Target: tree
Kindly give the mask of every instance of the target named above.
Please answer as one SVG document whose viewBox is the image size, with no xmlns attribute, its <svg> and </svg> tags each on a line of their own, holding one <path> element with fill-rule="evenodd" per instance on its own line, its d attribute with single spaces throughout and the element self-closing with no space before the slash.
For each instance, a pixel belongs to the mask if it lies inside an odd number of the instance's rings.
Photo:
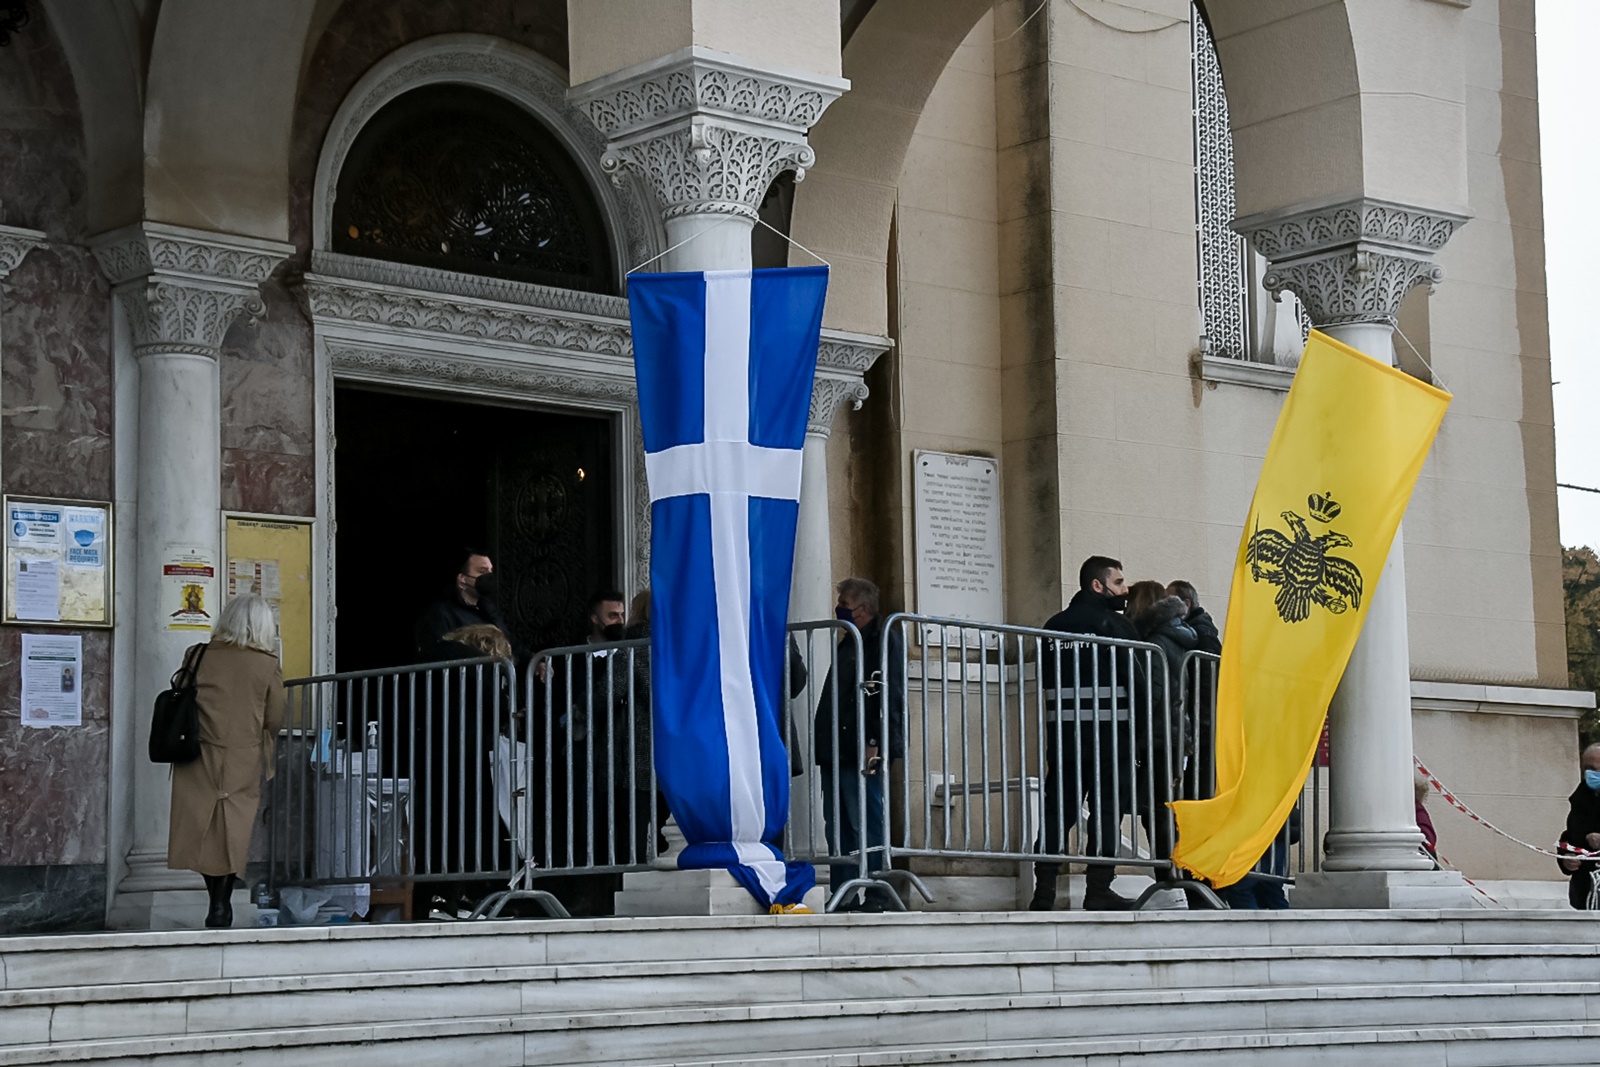
<svg viewBox="0 0 1600 1067">
<path fill-rule="evenodd" d="M 1563 550 L 1563 580 L 1569 678 L 1572 687 L 1589 689 L 1600 695 L 1600 557 L 1588 546 Z M 1585 714 L 1580 726 L 1583 744 L 1600 741 L 1600 715 L 1591 710 Z"/>
</svg>

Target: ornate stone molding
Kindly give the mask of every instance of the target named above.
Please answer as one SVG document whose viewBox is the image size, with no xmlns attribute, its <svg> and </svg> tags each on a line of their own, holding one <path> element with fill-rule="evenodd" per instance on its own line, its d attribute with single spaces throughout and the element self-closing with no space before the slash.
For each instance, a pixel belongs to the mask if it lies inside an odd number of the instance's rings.
<svg viewBox="0 0 1600 1067">
<path fill-rule="evenodd" d="M 46 235 L 41 231 L 5 226 L 0 226 L 0 279 L 4 279 L 11 271 L 15 269 L 30 251 L 46 244 Z"/>
<path fill-rule="evenodd" d="M 469 274 L 324 251 L 313 251 L 311 260 L 313 272 L 331 282 L 352 281 L 385 288 L 411 290 L 434 296 L 454 296 L 476 301 L 490 301 L 598 317 L 627 319 L 628 303 L 625 297 L 550 287 L 482 275 Z"/>
<path fill-rule="evenodd" d="M 830 433 L 833 420 L 842 404 L 849 402 L 858 411 L 870 393 L 862 378 L 880 356 L 893 345 L 887 338 L 866 335 L 848 334 L 841 331 L 825 331 L 819 350 L 817 369 L 808 418 L 808 432 L 826 437 Z"/>
<path fill-rule="evenodd" d="M 98 263 L 124 301 L 133 328 L 135 353 L 186 353 L 215 357 L 230 325 L 241 312 L 258 315 L 265 311 L 258 287 L 294 249 L 292 245 L 147 222 L 103 235 L 90 245 Z"/>
<path fill-rule="evenodd" d="M 734 215 L 754 220 L 761 200 L 772 181 L 783 171 L 794 170 L 799 181 L 816 158 L 805 137 L 827 106 L 849 86 L 846 80 L 752 68 L 735 56 L 692 46 L 638 68 L 595 79 L 573 89 L 570 96 L 609 142 L 600 164 L 616 180 L 628 169 L 645 177 L 654 187 L 664 219 L 707 214 Z"/>
<path fill-rule="evenodd" d="M 658 253 L 664 236 L 641 183 L 633 179 L 607 181 L 598 164 L 607 142 L 582 111 L 568 101 L 566 74 L 531 50 L 499 38 L 472 34 L 447 34 L 414 41 L 382 59 L 357 82 L 336 113 L 324 141 L 316 172 L 313 226 L 314 248 L 329 248 L 333 198 L 340 170 L 357 136 L 375 114 L 402 93 L 430 84 L 460 84 L 478 86 L 513 100 L 540 119 L 564 145 L 587 177 L 613 236 L 618 274 Z"/>
<path fill-rule="evenodd" d="M 1434 257 L 1467 216 L 1452 212 L 1417 208 L 1364 198 L 1331 205 L 1256 215 L 1237 220 L 1233 225 L 1272 265 L 1262 284 L 1275 295 L 1287 290 L 1299 297 L 1316 326 L 1393 321 L 1406 292 L 1416 284 L 1436 285 L 1444 276 Z"/>
</svg>

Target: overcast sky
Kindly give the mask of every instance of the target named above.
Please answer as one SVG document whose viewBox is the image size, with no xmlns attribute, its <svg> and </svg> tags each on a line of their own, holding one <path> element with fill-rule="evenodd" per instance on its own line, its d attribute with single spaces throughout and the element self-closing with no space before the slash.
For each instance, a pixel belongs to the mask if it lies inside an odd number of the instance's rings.
<svg viewBox="0 0 1600 1067">
<path fill-rule="evenodd" d="M 1600 45 L 1600 0 L 1537 0 L 1536 14 L 1547 277 L 1555 407 L 1558 481 L 1600 489 L 1600 350 L 1595 323 L 1600 302 L 1600 214 L 1595 201 L 1600 192 L 1600 67 L 1595 46 Z M 1600 494 L 1559 489 L 1562 544 L 1600 546 Z"/>
</svg>

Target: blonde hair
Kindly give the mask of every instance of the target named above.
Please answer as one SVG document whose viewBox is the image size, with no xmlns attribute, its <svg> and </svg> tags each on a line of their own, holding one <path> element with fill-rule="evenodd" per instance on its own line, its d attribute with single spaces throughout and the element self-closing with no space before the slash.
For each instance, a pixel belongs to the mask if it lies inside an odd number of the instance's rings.
<svg viewBox="0 0 1600 1067">
<path fill-rule="evenodd" d="M 629 610 L 629 624 L 635 626 L 649 623 L 651 604 L 651 590 L 647 588 L 635 594 Z"/>
<path fill-rule="evenodd" d="M 1431 782 L 1421 771 L 1414 771 L 1414 790 L 1416 803 L 1422 803 L 1432 790 Z"/>
<path fill-rule="evenodd" d="M 243 594 L 231 598 L 225 606 L 213 631 L 212 641 L 219 643 L 278 655 L 278 625 L 268 602 L 257 594 Z"/>
<path fill-rule="evenodd" d="M 443 640 L 457 643 L 470 647 L 484 656 L 497 658 L 508 659 L 512 657 L 512 648 L 509 641 L 501 630 L 496 625 L 484 623 L 463 627 L 444 635 Z"/>
</svg>

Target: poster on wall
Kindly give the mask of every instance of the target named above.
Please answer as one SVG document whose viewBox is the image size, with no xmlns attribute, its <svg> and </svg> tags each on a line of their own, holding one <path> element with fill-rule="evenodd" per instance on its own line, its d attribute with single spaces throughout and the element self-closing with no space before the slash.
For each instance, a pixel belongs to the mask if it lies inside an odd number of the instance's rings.
<svg viewBox="0 0 1600 1067">
<path fill-rule="evenodd" d="M 4 622 L 15 623 L 93 627 L 111 626 L 112 554 L 112 507 L 109 503 L 6 496 L 3 503 L 5 525 L 4 562 Z"/>
<path fill-rule="evenodd" d="M 48 634 L 22 634 L 21 719 L 24 726 L 38 728 L 82 725 L 82 638 L 78 635 Z"/>
<path fill-rule="evenodd" d="M 265 598 L 279 626 L 280 660 L 285 678 L 305 677 L 313 672 L 312 651 L 311 520 L 226 515 L 223 528 L 225 592 L 227 597 L 252 593 Z"/>
<path fill-rule="evenodd" d="M 171 545 L 165 554 L 162 566 L 162 608 L 167 620 L 166 629 L 170 631 L 210 631 L 214 625 L 218 609 L 216 598 L 216 569 L 214 557 L 209 550 L 199 547 Z"/>
<path fill-rule="evenodd" d="M 923 614 L 983 622 L 998 621 L 1004 618 L 999 462 L 991 457 L 918 450 L 913 453 L 913 489 L 916 561 L 915 582 L 917 610 Z M 952 630 L 950 640 L 959 640 L 959 634 Z"/>
</svg>

